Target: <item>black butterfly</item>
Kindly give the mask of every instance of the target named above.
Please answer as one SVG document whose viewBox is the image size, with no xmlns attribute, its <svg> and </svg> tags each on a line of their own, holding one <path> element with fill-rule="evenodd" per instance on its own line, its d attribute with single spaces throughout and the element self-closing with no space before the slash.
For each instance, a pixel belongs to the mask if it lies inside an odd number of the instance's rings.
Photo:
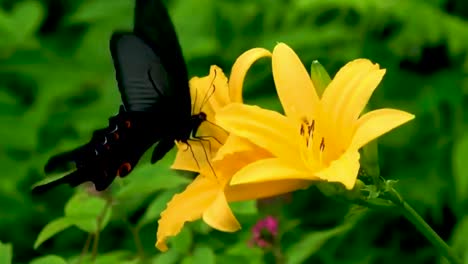
<svg viewBox="0 0 468 264">
<path fill-rule="evenodd" d="M 45 167 L 45 172 L 48 173 L 59 170 L 69 163 L 75 163 L 76 170 L 60 179 L 34 187 L 33 192 L 42 192 L 63 183 L 75 186 L 87 181 L 93 182 L 97 191 L 105 190 L 113 181 L 117 175 L 124 177 L 132 171 L 145 151 L 158 142 L 153 152 L 151 162 L 154 163 L 162 158 L 174 145 L 174 140 L 185 142 L 196 133 L 201 123 L 206 120 L 206 115 L 201 112 L 192 116 L 190 94 L 187 69 L 174 27 L 165 6 L 158 0 L 136 0 L 133 32 L 125 32 L 114 33 L 110 40 L 110 49 L 116 72 L 117 81 L 123 104 L 118 114 L 110 118 L 108 127 L 94 132 L 90 142 L 74 150 L 51 157 Z"/>
</svg>

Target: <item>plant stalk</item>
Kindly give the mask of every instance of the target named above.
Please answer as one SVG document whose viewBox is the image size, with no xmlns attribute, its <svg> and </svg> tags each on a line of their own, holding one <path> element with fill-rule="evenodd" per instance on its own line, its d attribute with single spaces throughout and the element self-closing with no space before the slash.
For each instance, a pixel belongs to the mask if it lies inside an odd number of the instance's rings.
<svg viewBox="0 0 468 264">
<path fill-rule="evenodd" d="M 405 202 L 401 196 L 395 189 L 391 188 L 388 192 L 388 197 L 391 201 L 397 205 L 401 212 L 432 244 L 450 263 L 455 264 L 464 264 L 447 244 L 427 223 L 407 202 Z"/>
</svg>

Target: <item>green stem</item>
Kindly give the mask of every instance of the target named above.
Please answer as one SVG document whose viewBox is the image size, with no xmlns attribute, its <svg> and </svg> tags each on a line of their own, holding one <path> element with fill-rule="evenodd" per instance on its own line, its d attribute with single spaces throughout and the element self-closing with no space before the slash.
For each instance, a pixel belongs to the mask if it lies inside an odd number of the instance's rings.
<svg viewBox="0 0 468 264">
<path fill-rule="evenodd" d="M 391 188 L 388 193 L 388 198 L 398 206 L 402 213 L 433 245 L 450 263 L 455 264 L 463 264 L 450 247 L 446 243 L 427 223 L 409 204 L 405 202 L 401 196 L 395 189 Z"/>
<path fill-rule="evenodd" d="M 133 236 L 133 237 L 138 254 L 141 260 L 145 258 L 145 254 L 143 246 L 139 233 L 140 229 L 137 225 L 137 227 L 134 227 L 130 225 L 130 230 Z"/>
</svg>

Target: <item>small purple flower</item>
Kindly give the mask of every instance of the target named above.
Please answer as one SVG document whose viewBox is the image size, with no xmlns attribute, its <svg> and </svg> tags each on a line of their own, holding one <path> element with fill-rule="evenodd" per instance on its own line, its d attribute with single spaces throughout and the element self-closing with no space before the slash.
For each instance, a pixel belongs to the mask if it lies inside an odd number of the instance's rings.
<svg viewBox="0 0 468 264">
<path fill-rule="evenodd" d="M 259 220 L 256 224 L 252 229 L 253 236 L 249 244 L 253 246 L 254 245 L 262 248 L 266 248 L 272 246 L 278 234 L 278 221 L 275 217 L 271 216 L 267 216 L 266 218 Z"/>
</svg>

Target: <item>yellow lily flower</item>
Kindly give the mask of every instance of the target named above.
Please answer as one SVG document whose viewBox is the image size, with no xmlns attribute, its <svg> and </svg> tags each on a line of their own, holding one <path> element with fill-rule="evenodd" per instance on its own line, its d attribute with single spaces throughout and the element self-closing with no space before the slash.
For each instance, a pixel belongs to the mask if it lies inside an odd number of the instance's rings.
<svg viewBox="0 0 468 264">
<path fill-rule="evenodd" d="M 277 91 L 286 115 L 254 106 L 232 104 L 217 113 L 216 122 L 231 133 L 250 140 L 260 147 L 270 151 L 274 157 L 256 161 L 244 167 L 235 174 L 231 181 L 233 185 L 276 181 L 299 180 L 336 182 L 341 183 L 348 189 L 352 189 L 356 182 L 360 166 L 358 150 L 367 143 L 393 129 L 413 119 L 414 115 L 396 109 L 381 109 L 372 111 L 360 116 L 370 97 L 385 74 L 385 70 L 366 59 L 357 59 L 342 67 L 325 90 L 321 98 L 318 95 L 309 75 L 295 52 L 287 44 L 280 43 L 274 49 L 272 56 L 273 75 Z"/>
<path fill-rule="evenodd" d="M 263 159 L 272 157 L 271 153 L 262 149 L 245 139 L 232 135 L 222 134 L 215 122 L 215 117 L 222 108 L 233 102 L 242 103 L 242 84 L 247 71 L 254 62 L 262 57 L 271 56 L 271 52 L 258 48 L 247 51 L 238 58 L 232 68 L 229 84 L 221 69 L 215 66 L 211 67 L 209 76 L 201 78 L 193 78 L 190 82 L 194 113 L 203 112 L 207 115 L 208 122 L 203 122 L 198 134 L 207 137 L 218 137 L 215 141 L 190 141 L 190 149 L 182 143 L 177 144 L 179 150 L 172 168 L 192 171 L 200 173 L 195 179 L 182 193 L 175 195 L 161 214 L 158 227 L 156 247 L 162 251 L 167 251 L 166 241 L 168 237 L 177 235 L 183 227 L 184 223 L 202 218 L 208 225 L 220 231 L 233 232 L 239 229 L 240 225 L 229 207 L 228 202 L 249 200 L 268 197 L 293 191 L 307 186 L 309 182 L 301 180 L 281 182 L 277 181 L 269 183 L 228 186 L 231 176 L 241 168 L 259 159 Z M 205 94 L 211 94 L 209 98 L 205 100 Z M 206 159 L 206 150 L 210 156 Z M 216 87 L 210 92 L 211 87 Z"/>
</svg>

